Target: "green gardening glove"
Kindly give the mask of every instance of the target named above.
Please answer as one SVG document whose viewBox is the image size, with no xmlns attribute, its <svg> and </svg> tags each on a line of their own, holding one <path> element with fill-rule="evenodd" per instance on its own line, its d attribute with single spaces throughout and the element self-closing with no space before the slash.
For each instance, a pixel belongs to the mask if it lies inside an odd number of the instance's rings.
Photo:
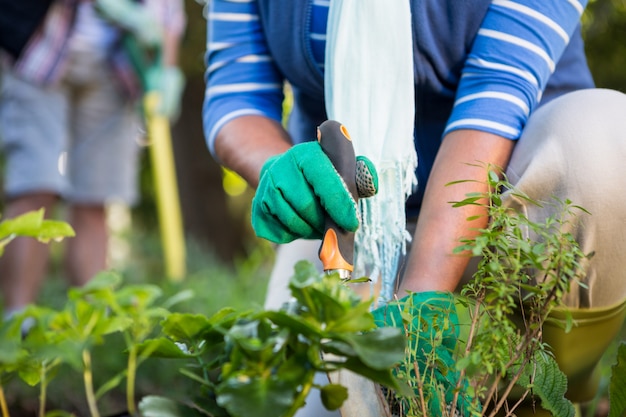
<svg viewBox="0 0 626 417">
<path fill-rule="evenodd" d="M 147 73 L 147 82 L 148 90 L 159 92 L 159 101 L 156 107 L 156 112 L 161 115 L 166 117 L 171 121 L 176 121 L 180 113 L 181 99 L 185 83 L 185 79 L 181 70 L 175 66 L 167 66 L 157 65 L 150 68 Z"/>
<path fill-rule="evenodd" d="M 460 374 L 456 369 L 453 354 L 456 347 L 459 330 L 458 318 L 453 295 L 449 292 L 429 292 L 413 293 L 397 301 L 392 302 L 372 312 L 377 327 L 389 326 L 404 329 L 408 342 L 408 358 L 401 368 L 410 367 L 410 378 L 416 378 L 414 364 L 418 365 L 430 416 L 443 416 L 442 409 L 452 404 Z M 456 404 L 457 414 L 465 417 L 470 415 L 473 399 L 469 394 L 467 381 L 462 381 Z M 441 404 L 442 394 L 446 404 Z"/>
<path fill-rule="evenodd" d="M 296 145 L 286 152 L 268 159 L 261 170 L 260 181 L 252 205 L 252 226 L 258 236 L 277 243 L 287 243 L 300 238 L 309 239 L 321 239 L 325 229 L 325 217 L 329 216 L 344 230 L 355 232 L 359 225 L 357 210 L 357 204 L 331 162 L 316 140 Z M 366 157 L 357 157 L 357 177 L 364 176 L 369 178 L 376 189 L 378 184 L 377 175 L 372 163 Z"/>
</svg>

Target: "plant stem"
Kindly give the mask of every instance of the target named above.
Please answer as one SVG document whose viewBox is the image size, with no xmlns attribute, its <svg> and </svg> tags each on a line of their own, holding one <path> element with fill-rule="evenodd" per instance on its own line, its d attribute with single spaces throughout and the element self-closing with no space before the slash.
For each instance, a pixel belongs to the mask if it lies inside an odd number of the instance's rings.
<svg viewBox="0 0 626 417">
<path fill-rule="evenodd" d="M 480 308 L 483 301 L 482 297 L 476 300 L 474 310 L 471 314 L 471 324 L 469 333 L 467 339 L 466 347 L 464 356 L 467 356 L 470 352 L 475 335 L 478 327 L 479 317 Z M 458 401 L 459 395 L 461 391 L 462 383 L 464 379 L 465 375 L 465 368 L 460 373 L 455 389 L 455 393 L 453 399 L 451 409 L 455 411 Z"/>
<path fill-rule="evenodd" d="M 419 367 L 416 361 L 413 364 L 415 375 L 416 373 L 416 379 L 418 386 L 418 390 L 420 402 L 420 406 L 423 414 L 427 416 L 427 408 L 425 399 L 424 394 L 424 385 L 419 368 Z"/>
<path fill-rule="evenodd" d="M 0 384 L 0 408 L 2 412 L 2 416 L 5 417 L 9 417 L 9 412 L 3 387 Z"/>
<path fill-rule="evenodd" d="M 307 379 L 307 383 L 303 384 L 303 388 L 299 395 L 295 398 L 291 407 L 285 414 L 284 417 L 291 417 L 295 416 L 296 412 L 304 405 L 307 397 L 309 393 L 313 386 L 313 382 L 315 374 L 315 372 L 309 372 L 310 375 Z"/>
<path fill-rule="evenodd" d="M 135 379 L 137 364 L 137 349 L 135 345 L 132 345 L 129 350 L 129 354 L 127 370 L 127 403 L 128 413 L 132 416 L 136 415 L 135 398 Z"/>
<path fill-rule="evenodd" d="M 521 366 L 516 374 L 511 380 L 511 381 L 503 393 L 502 392 L 501 398 L 495 406 L 489 417 L 495 417 L 498 412 L 506 402 L 508 398 L 508 396 L 512 389 L 515 384 L 520 377 L 524 370 L 524 366 Z"/>
<path fill-rule="evenodd" d="M 47 370 L 46 365 L 46 361 L 42 362 L 40 382 L 41 386 L 40 392 L 39 415 L 40 417 L 44 417 L 45 415 L 46 392 L 47 388 L 46 371 Z"/>
<path fill-rule="evenodd" d="M 97 408 L 97 404 L 96 399 L 93 388 L 93 378 L 91 364 L 91 357 L 90 352 L 85 348 L 82 353 L 85 369 L 83 373 L 86 396 L 91 416 L 94 417 L 99 417 L 99 412 Z"/>
</svg>

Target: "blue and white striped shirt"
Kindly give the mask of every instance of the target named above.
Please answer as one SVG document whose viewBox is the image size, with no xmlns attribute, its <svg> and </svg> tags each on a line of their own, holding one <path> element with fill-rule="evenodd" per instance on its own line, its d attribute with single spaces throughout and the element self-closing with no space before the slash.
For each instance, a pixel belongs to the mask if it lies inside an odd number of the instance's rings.
<svg viewBox="0 0 626 417">
<path fill-rule="evenodd" d="M 519 137 L 527 119 L 538 103 L 552 73 L 580 19 L 587 2 L 583 0 L 493 0 L 477 33 L 456 87 L 455 103 L 444 132 L 460 129 L 475 129 L 494 133 L 513 140 Z M 211 0 L 208 16 L 207 86 L 203 120 L 209 149 L 214 153 L 214 139 L 220 128 L 228 121 L 241 115 L 260 114 L 281 121 L 283 93 L 283 77 L 272 58 L 264 36 L 257 0 Z M 323 72 L 328 8 L 331 0 L 310 0 L 311 18 L 306 29 L 309 53 Z"/>
</svg>

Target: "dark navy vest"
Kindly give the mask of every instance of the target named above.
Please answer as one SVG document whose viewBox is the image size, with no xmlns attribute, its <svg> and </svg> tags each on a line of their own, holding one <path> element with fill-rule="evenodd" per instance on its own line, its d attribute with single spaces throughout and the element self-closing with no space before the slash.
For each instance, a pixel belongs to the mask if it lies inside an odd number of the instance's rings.
<svg viewBox="0 0 626 417">
<path fill-rule="evenodd" d="M 442 138 L 442 133 L 451 111 L 464 62 L 491 0 L 411 0 L 414 32 L 415 104 L 416 108 L 415 127 L 415 140 L 418 157 L 418 191 L 407 201 L 407 216 L 414 216 L 418 213 L 425 185 Z M 258 0 L 269 47 L 279 69 L 292 86 L 294 94 L 294 106 L 288 126 L 294 140 L 306 140 L 315 138 L 315 127 L 326 119 L 324 104 L 324 82 L 323 75 L 314 62 L 306 34 L 311 16 L 310 0 Z M 595 86 L 586 62 L 583 43 L 579 27 L 573 35 L 548 84 L 543 96 L 542 104 L 566 92 Z"/>
</svg>

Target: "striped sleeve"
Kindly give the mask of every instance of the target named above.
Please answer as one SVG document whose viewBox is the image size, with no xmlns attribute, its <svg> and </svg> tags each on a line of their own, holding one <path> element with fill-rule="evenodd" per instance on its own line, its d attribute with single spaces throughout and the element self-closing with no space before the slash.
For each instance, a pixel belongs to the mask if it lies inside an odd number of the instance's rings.
<svg viewBox="0 0 626 417">
<path fill-rule="evenodd" d="M 471 129 L 485 131 L 511 139 L 518 139 L 529 115 L 537 105 L 546 84 L 578 23 L 586 5 L 587 0 L 493 0 L 479 30 L 465 65 L 451 116 L 448 121 L 445 133 L 460 129 Z"/>
<path fill-rule="evenodd" d="M 206 88 L 203 107 L 203 125 L 209 151 L 215 156 L 214 144 L 215 138 L 221 127 L 230 120 L 245 115 L 259 114 L 280 121 L 282 116 L 283 80 L 270 55 L 262 29 L 256 0 L 213 0 L 208 2 L 207 25 L 207 51 L 205 57 L 206 70 L 205 75 Z"/>
<path fill-rule="evenodd" d="M 327 27 L 328 13 L 330 5 L 330 0 L 313 0 L 312 5 L 312 10 L 310 22 L 310 36 L 309 38 L 313 57 L 318 67 L 323 71 L 325 63 L 325 49 L 327 38 Z"/>
</svg>

